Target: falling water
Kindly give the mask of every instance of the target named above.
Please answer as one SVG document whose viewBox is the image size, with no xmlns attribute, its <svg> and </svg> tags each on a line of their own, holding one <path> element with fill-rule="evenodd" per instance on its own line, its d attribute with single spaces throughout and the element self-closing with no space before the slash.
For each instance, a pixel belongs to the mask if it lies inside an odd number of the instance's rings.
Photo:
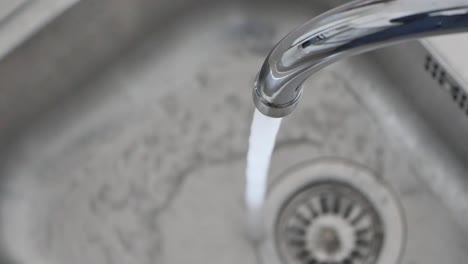
<svg viewBox="0 0 468 264">
<path fill-rule="evenodd" d="M 260 239 L 262 234 L 261 229 L 262 210 L 266 194 L 268 169 L 269 169 L 270 161 L 274 146 L 276 137 L 281 123 L 281 118 L 273 118 L 265 116 L 257 110 L 255 110 L 250 132 L 249 145 L 247 157 L 246 182 L 246 203 L 248 211 L 248 223 L 249 233 L 253 239 Z"/>
</svg>

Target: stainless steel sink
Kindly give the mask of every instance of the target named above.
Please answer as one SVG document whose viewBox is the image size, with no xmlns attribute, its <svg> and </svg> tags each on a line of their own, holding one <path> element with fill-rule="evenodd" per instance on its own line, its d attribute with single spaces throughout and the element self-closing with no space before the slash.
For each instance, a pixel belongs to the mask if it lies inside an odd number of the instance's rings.
<svg viewBox="0 0 468 264">
<path fill-rule="evenodd" d="M 0 220 L 2 261 L 9 263 L 261 263 L 259 250 L 245 232 L 246 215 L 243 200 L 245 157 L 250 123 L 253 111 L 251 92 L 253 80 L 264 58 L 274 43 L 295 26 L 327 8 L 330 4 L 299 1 L 295 4 L 269 1 L 268 9 L 256 1 L 120 1 L 80 2 L 72 7 L 0 62 L 2 166 L 1 216 Z M 304 84 L 316 88 L 307 90 L 297 111 L 283 121 L 271 168 L 271 185 L 277 182 L 288 169 L 302 162 L 324 157 L 334 157 L 353 161 L 370 169 L 394 191 L 403 208 L 406 236 L 401 263 L 464 263 L 468 257 L 468 204 L 465 161 L 468 157 L 468 145 L 463 136 L 468 132 L 468 122 L 465 113 L 425 67 L 427 56 L 437 59 L 418 41 L 343 61 L 320 72 Z"/>
</svg>

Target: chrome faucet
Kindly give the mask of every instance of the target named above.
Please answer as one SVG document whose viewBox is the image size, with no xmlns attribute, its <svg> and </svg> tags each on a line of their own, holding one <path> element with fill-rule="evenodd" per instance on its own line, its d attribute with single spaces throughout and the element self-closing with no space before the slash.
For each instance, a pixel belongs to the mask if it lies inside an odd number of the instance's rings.
<svg viewBox="0 0 468 264">
<path fill-rule="evenodd" d="M 269 117 L 282 117 L 291 113 L 297 105 L 303 91 L 302 85 L 307 78 L 321 69 L 332 63 L 345 58 L 409 40 L 423 37 L 468 31 L 468 0 L 356 0 L 331 10 L 307 22 L 290 33 L 276 45 L 267 57 L 257 77 L 253 91 L 254 102 L 258 110 Z"/>
</svg>

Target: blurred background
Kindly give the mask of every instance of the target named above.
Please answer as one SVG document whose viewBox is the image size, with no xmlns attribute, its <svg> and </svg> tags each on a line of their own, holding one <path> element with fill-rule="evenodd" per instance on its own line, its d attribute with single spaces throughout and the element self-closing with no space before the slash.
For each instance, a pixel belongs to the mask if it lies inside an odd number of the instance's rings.
<svg viewBox="0 0 468 264">
<path fill-rule="evenodd" d="M 354 57 L 327 67 L 305 83 L 306 91 L 297 111 L 283 120 L 273 156 L 263 223 L 264 240 L 252 241 L 246 227 L 247 214 L 244 203 L 246 152 L 254 108 L 251 96 L 254 79 L 269 51 L 288 32 L 313 17 L 347 1 L 295 0 L 289 1 L 131 0 L 1 0 L 0 5 L 0 144 L 1 148 L 0 213 L 0 263 L 303 263 L 392 264 L 465 263 L 468 258 L 468 145 L 467 96 L 468 64 L 465 59 L 468 37 L 463 34 L 410 42 Z"/>
</svg>

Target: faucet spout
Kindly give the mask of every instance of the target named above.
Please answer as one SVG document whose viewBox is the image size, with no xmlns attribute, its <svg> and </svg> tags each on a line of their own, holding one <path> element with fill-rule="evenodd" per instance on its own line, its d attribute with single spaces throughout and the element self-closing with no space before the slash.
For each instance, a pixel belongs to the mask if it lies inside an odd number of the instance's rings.
<svg viewBox="0 0 468 264">
<path fill-rule="evenodd" d="M 269 117 L 283 117 L 291 113 L 297 105 L 302 93 L 302 85 L 307 78 L 321 69 L 334 62 L 348 57 L 405 41 L 424 37 L 468 31 L 468 2 L 464 0 L 356 0 L 331 10 L 305 23 L 290 33 L 276 45 L 267 57 L 257 77 L 253 91 L 254 102 L 258 110 Z"/>
</svg>

